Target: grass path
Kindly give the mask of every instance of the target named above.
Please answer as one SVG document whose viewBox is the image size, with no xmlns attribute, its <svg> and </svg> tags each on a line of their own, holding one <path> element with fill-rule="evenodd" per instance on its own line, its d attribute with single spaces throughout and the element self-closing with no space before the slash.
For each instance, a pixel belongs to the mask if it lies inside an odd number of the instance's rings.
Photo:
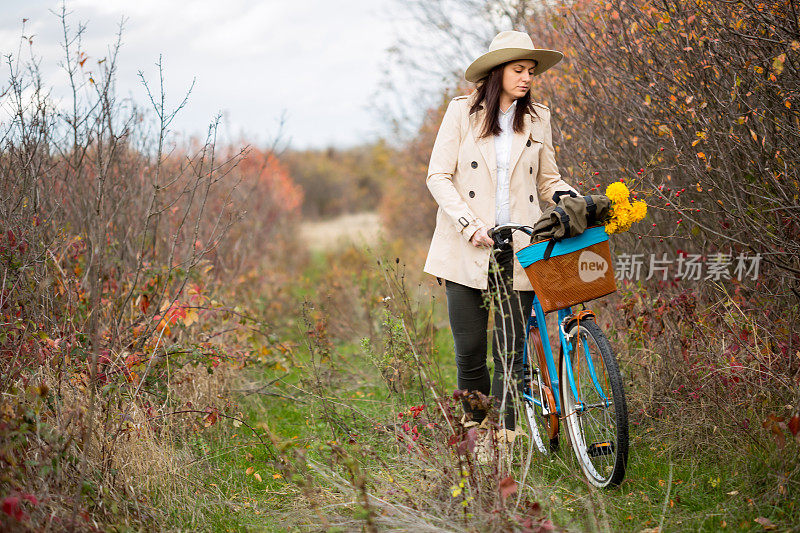
<svg viewBox="0 0 800 533">
<path fill-rule="evenodd" d="M 639 431 L 633 428 L 628 475 L 619 489 L 606 491 L 593 490 L 577 473 L 578 467 L 567 445 L 551 459 L 535 455 L 528 481 L 547 515 L 556 523 L 572 531 L 654 531 L 662 523 L 664 531 L 765 531 L 764 527 L 754 519 L 766 517 L 769 523 L 788 525 L 782 512 L 756 500 L 749 477 L 744 475 L 742 461 L 716 461 L 703 453 L 674 455 L 669 451 L 670 443 L 660 441 L 654 428 Z M 326 484 L 326 479 L 317 478 L 316 507 L 327 513 L 327 525 L 321 522 L 302 490 L 278 470 L 267 467 L 269 456 L 248 431 L 242 426 L 230 437 L 211 443 L 210 461 L 219 475 L 205 485 L 218 499 L 218 505 L 211 511 L 213 528 L 222 531 L 361 531 L 356 494 Z M 305 392 L 307 385 L 303 368 L 295 368 L 284 374 L 254 375 L 253 389 L 282 375 L 275 385 L 245 398 L 246 417 L 252 426 L 269 429 L 283 445 L 305 450 L 309 457 L 323 462 L 329 459 L 315 447 L 331 438 L 328 427 L 315 411 L 313 397 Z M 370 416 L 391 423 L 397 400 L 388 396 L 378 377 L 367 372 L 353 372 L 331 392 L 332 397 Z M 414 464 L 404 454 L 391 451 L 391 447 L 385 449 L 380 461 L 364 461 L 363 465 L 373 476 L 384 470 L 386 464 L 391 465 L 401 489 L 414 491 Z M 357 456 L 362 445 L 376 445 L 375 438 L 365 438 L 363 443 L 354 443 L 347 447 Z M 453 524 L 453 530 L 472 531 L 461 524 Z M 444 351 L 439 355 L 444 363 L 453 355 Z M 426 502 L 420 494 L 420 505 Z M 233 444 L 244 447 L 230 449 Z"/>
<path fill-rule="evenodd" d="M 625 531 L 636 532 L 673 531 L 734 531 L 797 530 L 797 506 L 778 506 L 763 498 L 766 470 L 759 467 L 759 450 L 745 450 L 722 460 L 712 453 L 661 438 L 658 423 L 670 424 L 663 420 L 648 426 L 632 425 L 628 472 L 621 488 L 599 492 L 582 479 L 571 449 L 565 442 L 559 453 L 551 457 L 535 456 L 527 477 L 528 490 L 541 505 L 545 516 L 570 531 Z M 331 478 L 318 474 L 292 479 L 286 469 L 276 468 L 268 453 L 247 427 L 216 428 L 195 445 L 205 447 L 208 465 L 213 475 L 202 482 L 209 496 L 202 508 L 174 510 L 175 527 L 186 528 L 188 516 L 203 516 L 202 527 L 222 531 L 362 531 L 364 512 L 355 489 L 331 483 Z M 357 342 L 338 342 L 333 345 L 324 392 L 357 431 L 351 442 L 335 443 L 361 467 L 371 491 L 385 498 L 405 497 L 421 513 L 433 514 L 458 502 L 450 501 L 449 490 L 432 500 L 431 486 L 425 486 L 426 473 L 418 460 L 374 428 L 375 422 L 388 427 L 397 424 L 397 413 L 421 403 L 419 396 L 390 394 L 380 374 Z M 322 415 L 321 398 L 315 395 L 311 369 L 316 365 L 305 346 L 304 332 L 299 325 L 290 333 L 296 343 L 293 367 L 269 370 L 249 369 L 239 395 L 246 421 L 262 434 L 268 429 L 275 439 L 274 447 L 290 457 L 300 451 L 308 459 L 347 473 L 342 464 L 331 464 L 332 429 Z M 445 391 L 455 387 L 455 367 L 449 330 L 443 329 L 436 332 L 434 357 L 441 370 Z M 481 531 L 485 529 L 468 521 L 437 529 L 444 531 Z M 314 273 L 305 273 L 306 287 L 296 287 L 297 292 L 313 294 Z M 395 530 L 415 531 L 414 526 Z"/>
</svg>

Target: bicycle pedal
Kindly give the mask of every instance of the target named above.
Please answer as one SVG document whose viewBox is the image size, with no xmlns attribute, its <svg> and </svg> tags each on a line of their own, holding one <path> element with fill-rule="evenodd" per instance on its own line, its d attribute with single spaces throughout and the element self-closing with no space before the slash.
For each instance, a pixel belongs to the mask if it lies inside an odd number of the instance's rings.
<svg viewBox="0 0 800 533">
<path fill-rule="evenodd" d="M 613 454 L 614 450 L 613 443 L 609 441 L 593 443 L 587 448 L 587 454 L 592 457 L 597 457 L 602 456 L 609 455 Z"/>
</svg>

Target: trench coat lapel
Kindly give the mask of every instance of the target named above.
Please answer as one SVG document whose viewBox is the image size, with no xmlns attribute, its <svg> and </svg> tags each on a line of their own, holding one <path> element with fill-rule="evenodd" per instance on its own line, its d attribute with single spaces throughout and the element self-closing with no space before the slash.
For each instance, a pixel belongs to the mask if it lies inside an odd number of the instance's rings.
<svg viewBox="0 0 800 533">
<path fill-rule="evenodd" d="M 516 165 L 524 149 L 531 130 L 531 121 L 530 114 L 526 114 L 523 123 L 523 131 L 519 133 L 514 133 L 511 146 L 509 164 L 509 175 L 512 176 Z"/>
<path fill-rule="evenodd" d="M 485 113 L 485 105 L 480 109 L 470 116 L 470 129 L 477 146 L 490 173 L 492 184 L 496 187 L 497 173 L 496 152 L 495 147 L 494 136 L 479 137 L 482 129 Z"/>
<path fill-rule="evenodd" d="M 470 130 L 490 172 L 492 183 L 496 186 L 497 175 L 496 171 L 497 167 L 495 144 L 494 136 L 479 137 L 482 129 L 485 113 L 485 107 L 482 106 L 478 111 L 470 116 Z M 511 175 L 522 153 L 531 130 L 531 120 L 530 115 L 526 115 L 523 125 L 523 131 L 518 133 L 513 134 L 510 153 L 509 170 Z M 473 102 L 471 98 L 469 106 Z"/>
</svg>

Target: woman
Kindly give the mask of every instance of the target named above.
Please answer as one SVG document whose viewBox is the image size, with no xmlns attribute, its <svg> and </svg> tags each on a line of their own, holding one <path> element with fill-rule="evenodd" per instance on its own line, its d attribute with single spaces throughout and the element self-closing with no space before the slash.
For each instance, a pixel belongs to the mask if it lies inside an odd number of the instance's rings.
<svg viewBox="0 0 800 533">
<path fill-rule="evenodd" d="M 504 414 L 505 438 L 513 441 L 515 425 L 512 378 L 520 384 L 524 335 L 524 318 L 530 315 L 533 297 L 531 284 L 513 254 L 529 243 L 521 233 L 489 237 L 488 230 L 497 224 L 515 222 L 533 225 L 541 214 L 538 199 L 552 203 L 554 192 L 575 190 L 562 180 L 555 161 L 550 121 L 550 109 L 531 100 L 530 90 L 532 79 L 559 62 L 563 56 L 560 52 L 535 48 L 527 33 L 506 30 L 494 38 L 487 52 L 475 60 L 466 70 L 465 80 L 477 83 L 477 90 L 470 95 L 456 97 L 449 103 L 432 150 L 426 183 L 439 206 L 436 225 L 424 271 L 445 280 L 449 319 L 454 339 L 459 389 L 476 390 L 486 395 L 492 393 Z M 495 307 L 493 345 L 494 375 L 490 382 L 487 364 L 487 326 L 490 307 Z M 481 423 L 486 412 L 473 407 L 465 400 L 466 419 Z M 494 306 L 486 305 L 494 294 Z"/>
</svg>

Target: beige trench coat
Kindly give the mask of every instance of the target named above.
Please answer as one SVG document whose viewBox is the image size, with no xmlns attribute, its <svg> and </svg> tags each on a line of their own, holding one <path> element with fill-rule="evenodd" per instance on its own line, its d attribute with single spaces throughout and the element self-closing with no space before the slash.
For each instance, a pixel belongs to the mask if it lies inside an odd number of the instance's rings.
<svg viewBox="0 0 800 533">
<path fill-rule="evenodd" d="M 475 92 L 468 96 L 455 97 L 448 105 L 432 150 L 426 183 L 438 206 L 436 225 L 424 269 L 426 273 L 471 287 L 487 289 L 490 252 L 488 247 L 475 247 L 469 242 L 474 232 L 482 226 L 489 228 L 495 225 L 495 201 L 497 172 L 494 135 L 479 139 L 485 113 L 484 107 L 469 117 L 469 110 L 476 96 Z M 561 179 L 555 159 L 552 137 L 549 107 L 535 103 L 539 118 L 527 114 L 522 133 L 513 133 L 510 155 L 510 218 L 512 222 L 533 225 L 541 215 L 539 199 L 552 204 L 552 196 L 558 190 L 575 190 Z M 533 290 L 530 282 L 518 262 L 514 260 L 513 290 Z M 514 252 L 529 244 L 529 237 L 521 232 L 514 232 Z"/>
</svg>

